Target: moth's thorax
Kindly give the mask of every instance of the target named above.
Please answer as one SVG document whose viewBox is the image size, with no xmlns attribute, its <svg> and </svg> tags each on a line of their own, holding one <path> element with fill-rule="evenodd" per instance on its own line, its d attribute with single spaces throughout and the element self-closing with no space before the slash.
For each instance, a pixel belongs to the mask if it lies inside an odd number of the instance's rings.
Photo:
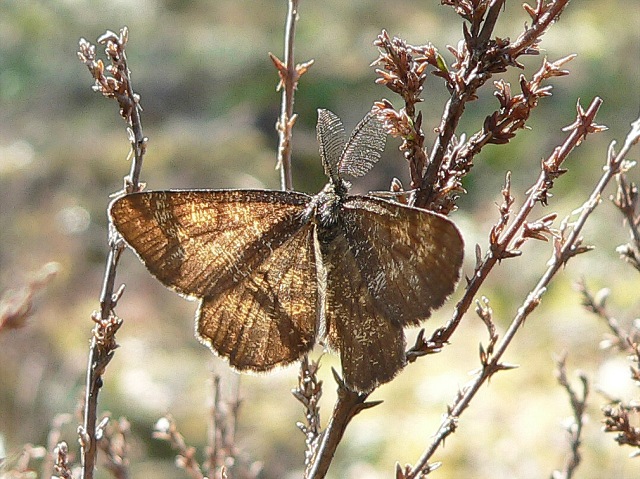
<svg viewBox="0 0 640 479">
<path fill-rule="evenodd" d="M 324 230 L 334 230 L 340 222 L 340 211 L 343 200 L 346 196 L 347 190 L 346 184 L 343 181 L 342 184 L 336 185 L 332 182 L 329 182 L 320 193 L 315 196 L 312 202 L 315 209 L 315 221 L 320 233 Z"/>
</svg>

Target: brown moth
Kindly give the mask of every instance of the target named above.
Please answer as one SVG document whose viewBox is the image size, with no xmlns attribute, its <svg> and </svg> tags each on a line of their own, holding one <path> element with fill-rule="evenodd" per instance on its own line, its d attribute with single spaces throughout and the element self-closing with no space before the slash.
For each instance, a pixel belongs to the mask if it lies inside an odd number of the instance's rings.
<svg viewBox="0 0 640 479">
<path fill-rule="evenodd" d="M 314 197 L 299 192 L 260 190 L 179 190 L 139 192 L 118 198 L 110 205 L 111 222 L 156 279 L 183 296 L 197 298 L 200 302 L 196 317 L 196 334 L 200 340 L 239 371 L 263 372 L 298 360 L 318 342 L 339 353 L 345 384 L 357 392 L 368 392 L 391 379 L 406 365 L 404 327 L 421 323 L 450 296 L 459 278 L 463 255 L 463 238 L 454 224 L 442 215 L 372 196 L 348 196 L 348 184 L 341 175 L 362 176 L 376 163 L 383 151 L 386 136 L 377 118 L 369 112 L 347 139 L 340 118 L 326 110 L 319 110 L 317 131 L 323 165 L 330 182 Z"/>
</svg>

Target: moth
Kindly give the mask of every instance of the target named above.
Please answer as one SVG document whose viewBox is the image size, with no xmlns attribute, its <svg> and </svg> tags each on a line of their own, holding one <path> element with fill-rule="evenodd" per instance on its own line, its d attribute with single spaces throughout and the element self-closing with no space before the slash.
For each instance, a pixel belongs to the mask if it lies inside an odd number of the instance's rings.
<svg viewBox="0 0 640 479">
<path fill-rule="evenodd" d="M 318 343 L 340 354 L 344 383 L 354 391 L 365 393 L 390 380 L 405 366 L 405 327 L 419 324 L 451 294 L 459 278 L 463 255 L 463 239 L 457 227 L 445 216 L 373 196 L 351 196 L 343 175 L 362 176 L 379 160 L 387 136 L 375 115 L 369 112 L 347 139 L 341 120 L 328 110 L 318 110 L 317 134 L 322 162 L 329 180 L 324 189 L 314 196 L 292 191 L 251 190 L 184 190 L 148 191 L 124 195 L 110 204 L 110 221 L 155 278 L 181 295 L 199 300 L 195 324 L 197 337 L 238 371 L 263 372 L 297 361 Z"/>
</svg>

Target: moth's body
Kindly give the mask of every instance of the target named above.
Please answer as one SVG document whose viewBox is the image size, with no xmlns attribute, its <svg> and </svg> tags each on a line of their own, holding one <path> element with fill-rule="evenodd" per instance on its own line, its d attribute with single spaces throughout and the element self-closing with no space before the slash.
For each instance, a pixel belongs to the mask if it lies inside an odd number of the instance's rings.
<svg viewBox="0 0 640 479">
<path fill-rule="evenodd" d="M 327 162 L 322 146 L 321 151 L 330 182 L 314 197 L 302 193 L 261 190 L 198 190 L 143 192 L 116 199 L 110 208 L 113 224 L 155 277 L 178 293 L 201 299 L 195 323 L 198 337 L 239 371 L 265 371 L 297 360 L 319 342 L 340 353 L 346 385 L 364 393 L 393 378 L 405 363 L 403 326 L 418 324 L 446 299 L 457 281 L 462 259 L 462 239 L 455 225 L 442 216 L 371 196 L 347 196 L 348 185 L 339 175 L 336 160 Z M 358 164 L 353 167 L 356 173 L 369 169 Z"/>
</svg>

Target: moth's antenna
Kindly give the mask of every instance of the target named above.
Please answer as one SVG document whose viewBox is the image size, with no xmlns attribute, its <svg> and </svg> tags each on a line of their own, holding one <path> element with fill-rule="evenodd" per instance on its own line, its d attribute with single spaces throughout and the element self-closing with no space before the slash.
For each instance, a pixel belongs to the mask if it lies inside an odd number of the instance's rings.
<svg viewBox="0 0 640 479">
<path fill-rule="evenodd" d="M 340 179 L 339 170 L 339 164 L 346 142 L 346 136 L 342 122 L 338 116 L 328 110 L 318 109 L 317 136 L 319 144 L 321 158 L 325 172 L 334 184 L 338 184 Z"/>
<path fill-rule="evenodd" d="M 373 112 L 369 112 L 354 129 L 351 135 L 346 143 L 340 156 L 338 169 L 340 173 L 345 173 L 355 177 L 360 177 L 367 173 L 380 158 L 385 146 L 386 138 L 386 133 L 381 122 Z"/>
</svg>

